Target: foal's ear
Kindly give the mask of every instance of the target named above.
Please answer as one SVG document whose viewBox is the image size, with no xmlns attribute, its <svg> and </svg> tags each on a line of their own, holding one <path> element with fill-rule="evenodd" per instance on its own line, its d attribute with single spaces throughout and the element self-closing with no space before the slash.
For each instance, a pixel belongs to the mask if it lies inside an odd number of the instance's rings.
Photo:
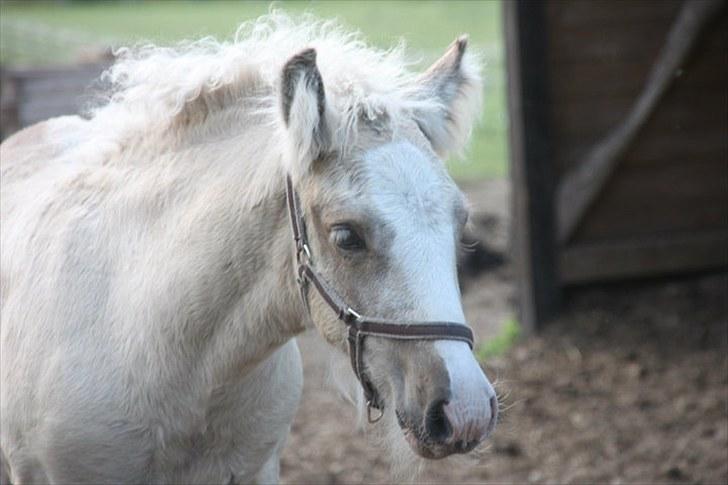
<svg viewBox="0 0 728 485">
<path fill-rule="evenodd" d="M 288 140 L 290 148 L 289 172 L 296 176 L 300 175 L 309 169 L 312 162 L 318 158 L 327 148 L 330 144 L 330 134 L 326 118 L 326 99 L 323 80 L 316 64 L 316 51 L 312 47 L 295 55 L 287 61 L 283 68 L 281 78 L 281 105 L 283 121 L 287 130 Z"/>
<path fill-rule="evenodd" d="M 479 64 L 476 55 L 466 54 L 467 36 L 461 36 L 452 43 L 444 55 L 419 77 L 415 90 L 419 99 L 424 101 L 433 100 L 432 105 L 424 102 L 424 107 L 415 110 L 415 119 L 425 135 L 430 141 L 436 153 L 444 159 L 449 153 L 461 151 L 468 140 L 474 124 L 482 110 L 482 83 Z"/>
</svg>

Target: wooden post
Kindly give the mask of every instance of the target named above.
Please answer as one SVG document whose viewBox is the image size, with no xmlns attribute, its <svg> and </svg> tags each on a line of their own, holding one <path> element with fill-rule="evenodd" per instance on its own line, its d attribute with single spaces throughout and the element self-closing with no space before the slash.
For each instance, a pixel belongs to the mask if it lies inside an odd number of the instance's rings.
<svg viewBox="0 0 728 485">
<path fill-rule="evenodd" d="M 512 182 L 512 220 L 511 235 L 519 298 L 519 319 L 525 330 L 532 332 L 554 315 L 559 305 L 560 291 L 557 273 L 554 206 L 554 173 L 550 143 L 546 60 L 545 3 L 540 1 L 514 0 L 503 3 L 507 66 L 510 155 L 510 174 Z"/>
</svg>

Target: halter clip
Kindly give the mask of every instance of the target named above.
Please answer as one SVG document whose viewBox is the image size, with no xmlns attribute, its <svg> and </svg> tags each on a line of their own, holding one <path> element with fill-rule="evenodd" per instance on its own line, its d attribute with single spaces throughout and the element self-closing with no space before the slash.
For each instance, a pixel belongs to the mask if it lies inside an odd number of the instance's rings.
<svg viewBox="0 0 728 485">
<path fill-rule="evenodd" d="M 379 421 L 383 417 L 384 413 L 384 409 L 375 408 L 372 403 L 372 400 L 368 400 L 366 405 L 367 407 L 367 418 L 369 423 L 375 423 Z M 372 409 L 376 409 L 378 415 L 372 417 Z"/>
<path fill-rule="evenodd" d="M 354 321 L 361 320 L 362 316 L 351 308 L 347 307 L 346 311 L 345 309 L 345 314 L 348 318 L 346 319 L 349 321 Z"/>
<path fill-rule="evenodd" d="M 312 260 L 310 249 L 307 243 L 301 243 L 298 246 L 297 253 L 297 257 L 299 264 L 304 262 L 310 264 Z"/>
</svg>

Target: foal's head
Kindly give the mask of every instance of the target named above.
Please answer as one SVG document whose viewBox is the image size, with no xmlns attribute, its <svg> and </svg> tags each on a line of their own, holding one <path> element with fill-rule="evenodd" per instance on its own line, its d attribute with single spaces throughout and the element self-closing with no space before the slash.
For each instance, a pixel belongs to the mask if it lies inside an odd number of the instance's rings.
<svg viewBox="0 0 728 485">
<path fill-rule="evenodd" d="M 459 39 L 431 68 L 402 90 L 410 101 L 406 109 L 393 110 L 362 97 L 342 112 L 317 66 L 315 49 L 307 49 L 287 61 L 281 76 L 281 106 L 288 144 L 286 165 L 300 196 L 312 254 L 317 269 L 352 308 L 368 316 L 406 322 L 446 321 L 464 323 L 456 266 L 457 244 L 469 213 L 463 196 L 449 176 L 440 158 L 466 140 L 480 102 L 480 84 L 477 70 L 465 54 L 466 39 Z M 406 341 L 367 337 L 363 358 L 365 372 L 382 401 L 390 423 L 398 422 L 411 448 L 422 457 L 437 458 L 470 451 L 490 433 L 496 422 L 497 404 L 494 391 L 466 343 L 452 340 Z M 312 320 L 328 342 L 345 349 L 346 327 L 315 292 L 309 291 Z M 346 136 L 349 143 L 339 143 Z"/>
</svg>

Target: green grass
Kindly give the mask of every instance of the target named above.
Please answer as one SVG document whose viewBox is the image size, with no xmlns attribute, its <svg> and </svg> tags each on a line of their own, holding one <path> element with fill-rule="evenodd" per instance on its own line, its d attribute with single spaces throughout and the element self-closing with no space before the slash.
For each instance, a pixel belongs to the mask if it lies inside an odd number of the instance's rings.
<svg viewBox="0 0 728 485">
<path fill-rule="evenodd" d="M 450 163 L 452 173 L 458 180 L 502 176 L 506 173 L 506 124 L 504 71 L 501 36 L 500 2 L 491 0 L 471 1 L 322 1 L 274 2 L 276 7 L 294 14 L 307 11 L 326 18 L 337 17 L 343 24 L 360 31 L 373 44 L 384 47 L 389 46 L 404 38 L 412 51 L 422 59 L 422 67 L 436 58 L 454 38 L 463 33 L 469 34 L 472 45 L 483 53 L 486 64 L 484 114 L 481 124 L 474 131 L 471 146 L 464 161 L 456 160 Z M 150 41 L 167 44 L 180 40 L 210 35 L 221 39 L 230 38 L 240 23 L 266 13 L 270 7 L 270 2 L 254 1 L 167 1 L 91 1 L 57 2 L 29 1 L 20 2 L 0 1 L 0 61 L 4 64 L 52 63 L 69 62 L 74 50 L 58 42 L 43 42 L 37 35 L 17 30 L 16 25 L 39 26 L 44 29 L 68 33 L 74 45 L 87 41 L 118 45 Z"/>
<path fill-rule="evenodd" d="M 521 333 L 519 322 L 513 316 L 505 321 L 499 334 L 494 338 L 482 343 L 476 350 L 476 355 L 479 361 L 483 362 L 506 353 L 517 341 Z"/>
</svg>

